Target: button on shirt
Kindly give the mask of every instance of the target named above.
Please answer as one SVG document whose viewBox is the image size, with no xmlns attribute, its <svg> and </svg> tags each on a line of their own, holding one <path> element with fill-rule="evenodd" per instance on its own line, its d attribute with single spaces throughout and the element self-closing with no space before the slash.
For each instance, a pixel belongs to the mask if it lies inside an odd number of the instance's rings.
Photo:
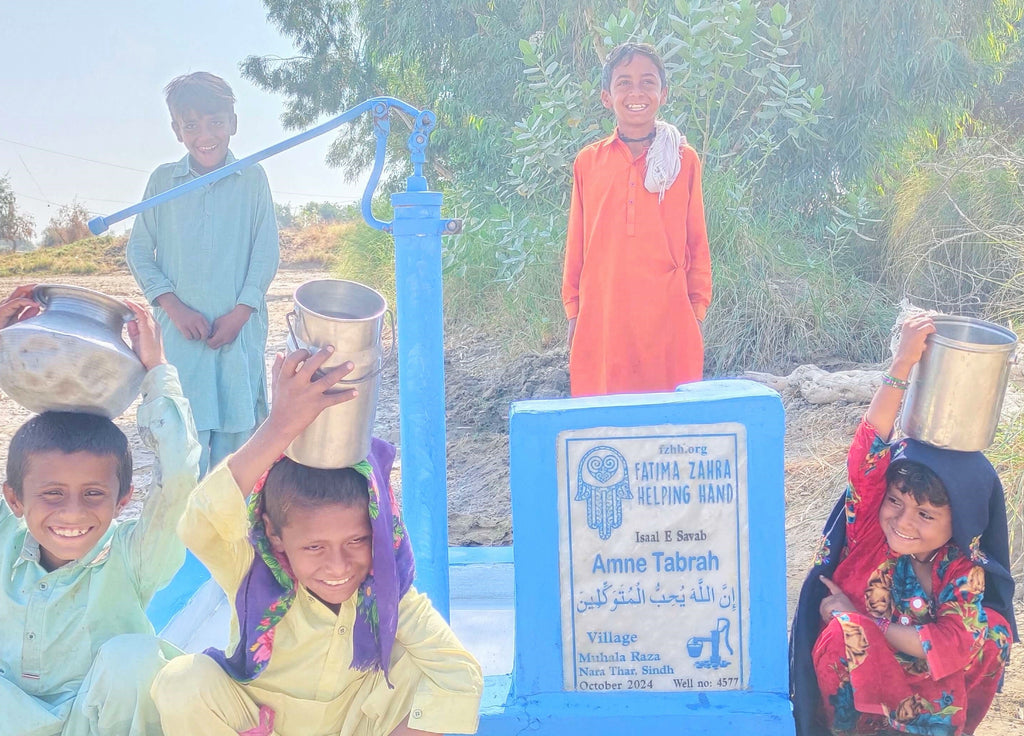
<svg viewBox="0 0 1024 736">
<path fill-rule="evenodd" d="M 175 369 L 167 364 L 149 370 L 142 385 L 143 401 L 138 410 L 139 430 L 145 444 L 156 452 L 159 464 L 139 519 L 114 522 L 87 556 L 47 573 L 40 563 L 40 546 L 21 521 L 0 498 L 0 676 L 24 692 L 43 700 L 54 714 L 65 714 L 72 702 L 100 646 L 118 634 L 155 633 L 144 611 L 155 592 L 168 583 L 184 560 L 184 549 L 174 530 L 198 474 L 199 451 L 187 401 L 183 398 Z M 0 683 L 0 715 L 15 710 L 5 707 L 5 698 L 17 696 L 6 683 Z M 3 732 L 18 733 L 17 724 L 4 723 Z"/>
</svg>

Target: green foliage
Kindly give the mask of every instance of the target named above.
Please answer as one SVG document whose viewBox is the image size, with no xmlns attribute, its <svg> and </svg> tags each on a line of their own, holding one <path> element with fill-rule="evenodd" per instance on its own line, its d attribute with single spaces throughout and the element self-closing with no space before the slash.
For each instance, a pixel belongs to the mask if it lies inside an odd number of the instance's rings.
<svg viewBox="0 0 1024 736">
<path fill-rule="evenodd" d="M 912 2 L 880 3 L 873 0 L 791 0 L 792 13 L 803 21 L 801 42 L 794 59 L 810 75 L 824 83 L 827 96 L 820 132 L 831 144 L 793 153 L 802 165 L 794 168 L 800 187 L 824 180 L 840 184 L 867 180 L 877 187 L 889 187 L 910 162 L 972 131 L 988 117 L 993 94 L 1000 85 L 1017 38 L 1017 30 L 1024 4 L 1021 0 L 916 0 Z"/>
<path fill-rule="evenodd" d="M 919 164 L 900 184 L 887 219 L 888 232 L 883 251 L 886 278 L 901 293 L 907 293 L 915 303 L 941 311 L 1020 321 L 1024 316 L 1024 168 L 1024 146 L 1017 142 L 1003 143 L 997 138 L 962 140 L 931 160 Z"/>
<path fill-rule="evenodd" d="M 276 222 L 279 229 L 288 229 L 296 227 L 295 214 L 292 205 L 274 202 L 274 209 Z"/>
<path fill-rule="evenodd" d="M 350 108 L 373 95 L 391 95 L 424 109 L 431 109 L 439 119 L 428 153 L 434 174 L 444 180 L 485 181 L 505 168 L 501 161 L 508 120 L 517 117 L 523 108 L 514 100 L 520 71 L 513 62 L 516 44 L 551 2 L 490 2 L 486 0 L 448 0 L 427 4 L 417 0 L 346 0 L 264 0 L 269 20 L 294 43 L 297 52 L 288 58 L 249 56 L 242 64 L 243 76 L 265 89 L 285 95 L 284 124 L 298 129 Z M 328 154 L 328 162 L 347 171 L 353 180 L 371 163 L 373 156 L 372 120 L 364 115 L 358 122 L 341 128 Z M 390 176 L 382 189 L 394 189 L 404 173 L 406 138 L 396 124 L 389 141 Z"/>
<path fill-rule="evenodd" d="M 668 73 L 670 97 L 660 114 L 683 130 L 703 160 L 707 179 L 729 173 L 728 197 L 719 202 L 731 216 L 746 217 L 757 207 L 760 176 L 784 144 L 812 136 L 823 101 L 823 88 L 813 85 L 786 61 L 796 40 L 792 17 L 784 6 L 761 4 L 748 0 L 679 0 L 665 13 L 664 3 L 651 3 L 638 13 L 628 9 L 612 15 L 592 29 L 604 49 L 629 41 L 651 43 L 660 51 Z M 574 54 L 562 26 L 555 26 L 551 53 L 543 50 L 542 39 L 520 42 L 527 78 L 522 94 L 530 103 L 530 113 L 514 126 L 513 141 L 515 148 L 505 185 L 495 191 L 507 218 L 497 226 L 499 278 L 514 282 L 530 265 L 547 261 L 546 250 L 561 253 L 571 181 L 571 161 L 580 147 L 611 132 L 614 122 L 600 104 L 600 68 L 594 64 L 583 77 L 576 73 Z"/>
<path fill-rule="evenodd" d="M 334 224 L 351 221 L 361 217 L 353 205 L 341 205 L 328 201 L 316 202 L 310 201 L 297 208 L 290 205 L 275 203 L 275 213 L 278 227 L 282 229 L 297 228 L 304 228 L 315 225 L 323 225 Z"/>
<path fill-rule="evenodd" d="M 823 230 L 822 242 L 845 267 L 862 278 L 881 284 L 891 302 L 908 295 L 919 304 L 953 312 L 992 316 L 1020 312 L 1022 295 L 1014 280 L 1020 264 L 1019 212 L 1014 211 L 1020 193 L 1016 178 L 1014 131 L 1023 109 L 1019 83 L 1024 77 L 1018 33 L 1024 7 L 1022 0 L 931 0 L 882 4 L 861 0 L 835 4 L 827 0 L 793 0 L 792 11 L 804 20 L 796 60 L 827 86 L 826 100 L 819 129 L 830 145 L 784 151 L 791 163 L 767 185 L 806 215 L 808 231 Z"/>
<path fill-rule="evenodd" d="M 717 376 L 748 369 L 786 372 L 798 364 L 849 361 L 875 362 L 882 359 L 895 313 L 892 300 L 870 283 L 855 277 L 837 255 L 804 240 L 800 218 L 777 213 L 757 218 L 736 216 L 729 211 L 735 185 L 729 173 L 706 180 L 704 192 L 708 228 L 712 244 L 714 281 L 713 313 L 705 323 L 706 373 Z"/>
<path fill-rule="evenodd" d="M 1020 571 L 1024 565 L 1024 414 L 1018 413 L 1007 421 L 1000 423 L 995 440 L 986 453 L 995 466 L 1004 485 L 1009 537 L 1011 571 Z"/>
<path fill-rule="evenodd" d="M 2 176 L 0 180 L 0 240 L 7 240 L 14 241 L 31 239 L 34 235 L 34 224 L 33 219 L 18 212 L 16 198 L 7 176 Z"/>
<path fill-rule="evenodd" d="M 240 64 L 243 76 L 264 89 L 284 94 L 286 99 L 282 122 L 287 128 L 305 128 L 324 116 L 337 114 L 376 94 L 374 81 L 376 76 L 373 66 L 362 52 L 356 19 L 360 3 L 352 0 L 264 0 L 269 21 L 292 40 L 297 53 L 287 58 L 260 56 L 250 56 Z M 370 121 L 364 119 L 357 125 L 343 126 L 328 154 L 329 163 L 350 172 L 352 180 L 372 161 L 372 149 L 357 144 L 370 138 Z"/>
<path fill-rule="evenodd" d="M 394 258 L 394 238 L 390 235 L 367 225 L 360 221 L 343 233 L 343 238 L 336 252 L 332 272 L 339 277 L 364 283 L 380 291 L 392 307 L 395 303 Z"/>
<path fill-rule="evenodd" d="M 953 308 L 1017 315 L 1024 301 L 1016 244 L 1020 196 L 1015 166 L 998 162 L 992 150 L 954 175 L 970 159 L 971 139 L 1002 129 L 1010 149 L 1024 119 L 1024 59 L 1017 36 L 1024 0 L 917 0 L 901 4 L 868 0 L 643 0 L 578 2 L 570 0 L 444 0 L 429 5 L 411 0 L 265 0 L 269 18 L 297 47 L 290 58 L 249 57 L 242 66 L 245 77 L 286 97 L 285 124 L 303 128 L 379 93 L 396 96 L 439 116 L 428 152 L 428 175 L 444 192 L 448 214 L 465 219 L 464 235 L 445 239 L 446 292 L 461 319 L 484 320 L 502 334 L 526 333 L 543 342 L 561 338 L 564 323 L 558 294 L 573 157 L 582 146 L 610 132 L 613 122 L 600 103 L 599 67 L 609 48 L 624 40 L 653 42 L 665 58 L 671 96 L 662 113 L 685 133 L 704 163 L 705 199 L 716 289 L 707 324 L 708 364 L 713 373 L 832 357 L 877 360 L 903 288 Z M 355 177 L 373 157 L 370 120 L 341 129 L 328 158 Z M 369 263 L 366 278 L 385 278 L 386 236 L 361 228 L 341 237 L 355 242 L 343 271 L 354 278 Z M 404 130 L 394 125 L 384 193 L 408 173 Z"/>
<path fill-rule="evenodd" d="M 801 69 L 790 61 L 797 40 L 794 29 L 796 23 L 785 6 L 743 0 L 723 2 L 687 2 L 677 1 L 678 14 L 668 14 L 668 24 L 664 31 L 652 26 L 648 39 L 656 43 L 664 58 L 671 80 L 676 80 L 665 116 L 689 132 L 709 171 L 738 170 L 738 178 L 752 189 L 767 165 L 785 144 L 799 144 L 814 133 L 824 101 L 822 85 L 812 86 Z"/>
</svg>

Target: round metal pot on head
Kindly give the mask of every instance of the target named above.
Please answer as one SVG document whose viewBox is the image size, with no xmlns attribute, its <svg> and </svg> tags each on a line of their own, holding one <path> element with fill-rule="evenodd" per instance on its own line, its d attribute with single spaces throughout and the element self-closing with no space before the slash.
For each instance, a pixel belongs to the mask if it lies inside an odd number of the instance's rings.
<svg viewBox="0 0 1024 736">
<path fill-rule="evenodd" d="M 44 307 L 38 315 L 0 330 L 0 387 L 15 401 L 31 411 L 40 412 L 49 410 L 93 413 L 112 418 L 124 412 L 139 393 L 146 369 L 121 337 L 124 324 L 135 317 L 121 301 L 87 288 L 64 285 L 38 285 L 32 295 Z"/>
<path fill-rule="evenodd" d="M 337 386 L 338 390 L 357 389 L 357 398 L 324 410 L 288 447 L 286 455 L 297 462 L 311 467 L 322 468 L 347 467 L 365 459 L 369 455 L 381 374 L 389 355 L 383 353 L 381 339 L 384 320 L 391 315 L 383 296 L 372 288 L 354 281 L 326 279 L 306 282 L 297 288 L 294 295 L 294 311 L 287 315 L 290 334 L 288 340 L 289 349 L 304 348 L 313 351 L 331 344 L 336 350 L 323 367 L 324 371 L 350 361 L 355 367 Z M 393 347 L 394 327 L 390 321 Z"/>
<path fill-rule="evenodd" d="M 937 447 L 961 451 L 980 451 L 990 446 L 995 436 L 1009 375 L 1017 345 L 1017 336 L 1009 329 L 987 321 L 968 317 L 937 315 L 933 319 L 937 331 L 928 337 L 924 354 L 911 375 L 901 419 L 902 429 L 908 436 Z"/>
</svg>

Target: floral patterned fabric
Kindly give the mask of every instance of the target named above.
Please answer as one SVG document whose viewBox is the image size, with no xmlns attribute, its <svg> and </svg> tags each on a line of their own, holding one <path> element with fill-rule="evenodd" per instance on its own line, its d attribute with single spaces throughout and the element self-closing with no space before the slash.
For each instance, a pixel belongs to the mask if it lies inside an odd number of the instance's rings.
<svg viewBox="0 0 1024 736">
<path fill-rule="evenodd" d="M 397 625 L 399 601 L 410 588 L 414 575 L 413 554 L 390 483 L 390 474 L 395 455 L 395 448 L 382 440 L 373 437 L 369 458 L 352 467 L 367 478 L 369 500 L 368 507 L 372 532 L 373 568 L 356 593 L 356 617 L 353 634 L 353 657 L 351 667 L 358 670 L 381 669 L 387 678 Z M 250 540 L 256 553 L 249 571 L 238 590 L 235 603 L 240 629 L 240 641 L 232 655 L 212 647 L 204 652 L 219 663 L 233 678 L 241 682 L 251 682 L 264 671 L 272 655 L 276 627 L 294 603 L 297 587 L 286 557 L 275 555 L 268 541 L 263 521 L 263 485 L 268 474 L 264 474 L 249 497 L 247 506 L 250 528 Z M 391 512 L 381 514 L 381 507 Z"/>
<path fill-rule="evenodd" d="M 1000 613 L 982 606 L 986 582 L 985 570 L 952 540 L 939 551 L 932 564 L 930 595 L 915 574 L 909 556 L 896 556 L 889 548 L 877 519 L 886 488 L 885 473 L 890 461 L 890 448 L 867 422 L 862 422 L 850 449 L 848 461 L 851 481 L 843 504 L 847 539 L 832 577 L 859 610 L 837 615 L 821 629 L 811 656 L 821 696 L 823 722 L 835 734 L 910 733 L 949 736 L 973 732 L 983 718 L 1001 682 L 1012 639 L 1010 625 Z M 926 657 L 916 658 L 892 649 L 875 620 L 916 627 Z M 824 563 L 836 551 L 824 543 L 815 560 Z"/>
</svg>

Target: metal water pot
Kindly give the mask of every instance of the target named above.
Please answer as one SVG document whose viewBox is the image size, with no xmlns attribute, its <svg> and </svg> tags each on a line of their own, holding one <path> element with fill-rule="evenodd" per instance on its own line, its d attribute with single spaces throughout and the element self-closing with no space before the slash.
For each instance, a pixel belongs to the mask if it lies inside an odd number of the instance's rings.
<svg viewBox="0 0 1024 736">
<path fill-rule="evenodd" d="M 49 410 L 93 413 L 112 418 L 124 412 L 139 393 L 145 372 L 145 367 L 121 337 L 124 324 L 135 317 L 124 304 L 109 296 L 86 288 L 64 285 L 38 285 L 32 295 L 44 308 L 38 315 L 0 330 L 0 388 L 15 401 L 31 411 L 40 412 Z"/>
<path fill-rule="evenodd" d="M 336 349 L 334 355 L 324 363 L 323 370 L 351 361 L 354 367 L 350 375 L 338 382 L 336 390 L 357 389 L 358 394 L 355 399 L 325 409 L 288 447 L 285 454 L 297 462 L 314 468 L 336 468 L 350 466 L 366 458 L 370 449 L 381 375 L 392 351 L 385 353 L 382 344 L 382 332 L 385 320 L 389 320 L 393 347 L 394 325 L 384 297 L 372 288 L 354 281 L 326 279 L 305 282 L 296 289 L 294 296 L 294 311 L 287 315 L 290 334 L 287 341 L 288 350 L 299 348 L 314 350 L 330 344 Z"/>
<path fill-rule="evenodd" d="M 995 437 L 1012 361 L 1017 347 L 1017 335 L 1005 327 L 975 318 L 937 314 L 933 319 L 936 331 L 928 337 L 922 358 L 912 372 L 902 414 L 901 425 L 908 436 L 940 448 L 962 451 L 981 451 L 990 446 Z"/>
</svg>

